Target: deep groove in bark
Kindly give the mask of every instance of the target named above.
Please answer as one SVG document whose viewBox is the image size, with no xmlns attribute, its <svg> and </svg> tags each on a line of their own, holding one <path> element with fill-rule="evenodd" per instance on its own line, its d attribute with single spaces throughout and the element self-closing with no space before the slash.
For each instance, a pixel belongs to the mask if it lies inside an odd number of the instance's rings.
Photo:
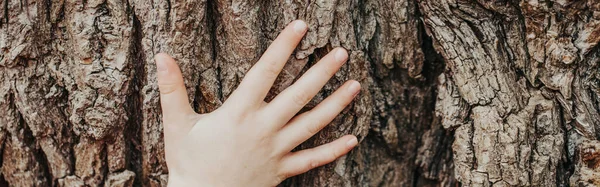
<svg viewBox="0 0 600 187">
<path fill-rule="evenodd" d="M 167 5 L 166 14 L 165 28 L 168 30 L 170 30 L 171 26 L 171 13 L 172 9 L 171 0 L 166 0 Z"/>
<path fill-rule="evenodd" d="M 48 162 L 44 153 L 39 147 L 36 140 L 34 136 L 22 115 L 19 111 L 15 111 L 17 112 L 18 120 L 18 122 L 22 129 L 23 137 L 21 141 L 34 150 L 30 153 L 32 153 L 34 157 L 36 162 L 38 163 L 41 168 L 42 176 L 45 181 L 42 183 L 45 183 L 50 186 L 54 185 L 53 184 L 52 177 L 49 170 L 48 166 Z M 13 103 L 14 102 L 14 98 L 15 96 L 11 94 L 12 98 Z"/>
<path fill-rule="evenodd" d="M 143 172 L 142 162 L 142 130 L 143 112 L 142 105 L 141 88 L 148 83 L 146 79 L 147 75 L 145 67 L 147 65 L 143 59 L 145 59 L 141 42 L 143 36 L 141 24 L 134 10 L 131 10 L 131 14 L 133 25 L 133 36 L 131 42 L 131 46 L 129 54 L 131 55 L 130 61 L 132 64 L 132 77 L 128 100 L 129 116 L 131 116 L 128 121 L 124 136 L 126 137 L 128 154 L 126 159 L 128 163 L 127 163 L 126 168 L 131 170 L 137 173 L 134 182 L 134 186 L 142 186 L 143 181 L 141 173 Z"/>
<path fill-rule="evenodd" d="M 570 157 L 569 159 L 568 152 L 568 143 L 569 145 L 568 131 L 566 125 L 566 120 L 565 120 L 563 115 L 560 115 L 561 128 L 563 129 L 564 139 L 565 143 L 563 147 L 563 151 L 564 150 L 566 154 L 561 158 L 561 162 L 559 164 L 558 170 L 561 171 L 556 177 L 557 185 L 562 187 L 565 186 L 569 186 L 569 179 L 570 177 L 573 173 L 575 166 L 575 161 L 574 163 Z M 559 105 L 558 108 L 561 114 L 565 113 L 564 112 L 563 106 Z"/>
<path fill-rule="evenodd" d="M 10 0 L 4 0 L 3 2 L 4 16 L 3 14 L 4 18 L 4 22 L 1 22 L 0 20 L 0 27 L 6 25 L 4 24 L 8 24 L 9 20 L 9 10 L 10 12 L 8 5 L 8 1 Z"/>
<path fill-rule="evenodd" d="M 221 16 L 219 14 L 216 0 L 207 0 L 206 9 L 206 24 L 209 31 L 209 36 L 212 53 L 211 54 L 212 63 L 214 64 L 218 80 L 222 80 L 221 71 L 221 65 L 217 62 L 218 56 L 219 44 L 217 38 L 218 26 L 218 22 Z M 223 95 L 222 88 L 223 88 L 222 81 L 218 81 L 218 93 L 219 100 L 223 102 L 225 99 Z"/>
</svg>

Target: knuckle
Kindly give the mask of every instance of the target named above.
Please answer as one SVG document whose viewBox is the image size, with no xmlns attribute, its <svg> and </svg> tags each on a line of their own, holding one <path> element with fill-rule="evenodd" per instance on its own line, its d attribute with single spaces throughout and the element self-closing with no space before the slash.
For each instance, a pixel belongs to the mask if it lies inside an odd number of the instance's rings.
<svg viewBox="0 0 600 187">
<path fill-rule="evenodd" d="M 277 176 L 278 183 L 277 184 L 281 183 L 282 182 L 286 179 L 290 177 L 292 177 L 293 174 L 288 171 L 283 171 L 280 167 L 279 171 L 276 176 Z"/>
<path fill-rule="evenodd" d="M 264 76 L 266 76 L 270 78 L 275 77 L 279 74 L 279 70 L 277 68 L 275 63 L 273 62 L 267 62 L 265 67 L 264 68 Z"/>
<path fill-rule="evenodd" d="M 277 186 L 281 183 L 286 179 L 289 177 L 285 174 L 280 174 L 275 178 L 274 185 L 272 186 Z"/>
<path fill-rule="evenodd" d="M 272 143 L 271 138 L 270 131 L 267 132 L 263 131 L 260 131 L 256 132 L 256 137 L 259 144 L 260 145 L 267 147 L 270 147 Z"/>
<path fill-rule="evenodd" d="M 311 123 L 307 124 L 306 129 L 307 127 L 307 131 L 311 136 L 319 132 L 321 128 L 320 128 L 322 125 L 321 121 L 318 119 L 313 119 Z"/>
<path fill-rule="evenodd" d="M 315 168 L 319 166 L 321 164 L 315 159 L 310 159 L 307 163 L 305 171 L 307 171 Z"/>
<path fill-rule="evenodd" d="M 349 101 L 340 101 L 334 102 L 334 106 L 340 109 L 340 110 L 344 110 L 350 103 L 352 100 L 352 98 L 343 98 L 341 99 L 347 100 Z"/>
<path fill-rule="evenodd" d="M 340 156 L 340 153 L 339 155 L 338 151 L 331 149 L 333 150 L 328 151 L 331 153 L 329 153 L 331 157 L 330 161 L 331 160 L 334 160 Z"/>
<path fill-rule="evenodd" d="M 292 98 L 294 103 L 295 104 L 299 106 L 303 106 L 307 104 L 309 100 L 308 94 L 304 91 L 299 91 L 295 93 L 294 93 Z"/>
<path fill-rule="evenodd" d="M 164 95 L 172 93 L 177 90 L 178 86 L 177 84 L 162 84 L 160 85 L 159 86 L 159 90 L 160 94 L 166 94 Z"/>
<path fill-rule="evenodd" d="M 237 112 L 235 116 L 237 117 L 230 119 L 234 120 L 234 123 L 239 124 L 243 124 L 244 122 L 255 121 L 257 120 L 257 117 L 255 113 L 245 111 L 243 112 Z M 225 116 L 229 116 L 232 114 L 224 111 L 224 118 Z"/>
<path fill-rule="evenodd" d="M 323 74 L 328 77 L 332 76 L 337 72 L 332 68 L 328 67 L 325 67 L 321 68 L 322 75 Z"/>
</svg>

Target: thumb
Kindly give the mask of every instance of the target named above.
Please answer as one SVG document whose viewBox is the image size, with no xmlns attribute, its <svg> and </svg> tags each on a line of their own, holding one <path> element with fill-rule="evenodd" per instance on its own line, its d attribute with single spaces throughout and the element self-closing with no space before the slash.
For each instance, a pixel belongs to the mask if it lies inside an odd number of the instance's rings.
<svg viewBox="0 0 600 187">
<path fill-rule="evenodd" d="M 157 69 L 157 76 L 160 95 L 160 100 L 162 109 L 163 123 L 167 124 L 177 119 L 184 119 L 186 115 L 192 114 L 194 112 L 189 103 L 186 89 L 180 69 L 173 58 L 168 55 L 163 53 L 158 53 L 155 58 Z"/>
</svg>

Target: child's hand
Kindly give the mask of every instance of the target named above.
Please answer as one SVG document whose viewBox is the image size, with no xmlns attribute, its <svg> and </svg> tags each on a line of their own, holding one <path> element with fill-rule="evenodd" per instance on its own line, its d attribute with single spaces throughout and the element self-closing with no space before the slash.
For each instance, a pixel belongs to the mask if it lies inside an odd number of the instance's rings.
<svg viewBox="0 0 600 187">
<path fill-rule="evenodd" d="M 307 30 L 307 25 L 302 21 L 295 21 L 287 26 L 247 74 L 239 86 L 219 109 L 207 114 L 196 114 L 190 106 L 180 69 L 172 58 L 165 54 L 159 54 L 155 57 L 158 71 L 158 78 L 163 116 L 166 159 L 169 170 L 169 186 L 275 186 L 286 178 L 306 172 L 314 168 L 331 162 L 344 155 L 357 145 L 356 136 L 348 135 L 332 142 L 315 148 L 294 152 L 290 151 L 314 135 L 331 121 L 350 103 L 360 90 L 360 84 L 356 81 L 349 81 L 321 103 L 311 110 L 294 117 L 326 83 L 345 62 L 348 56 L 347 52 L 342 48 L 337 48 L 323 58 L 292 85 L 267 104 L 264 99 L 285 63 Z"/>
</svg>

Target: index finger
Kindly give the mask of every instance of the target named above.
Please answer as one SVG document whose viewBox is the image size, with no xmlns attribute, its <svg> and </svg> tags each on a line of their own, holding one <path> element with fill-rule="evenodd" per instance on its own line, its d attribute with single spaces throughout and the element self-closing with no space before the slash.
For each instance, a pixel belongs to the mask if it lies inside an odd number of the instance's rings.
<svg viewBox="0 0 600 187">
<path fill-rule="evenodd" d="M 260 106 L 288 59 L 304 35 L 307 30 L 307 26 L 305 22 L 301 20 L 296 20 L 288 25 L 278 36 L 267 49 L 260 59 L 250 70 L 246 75 L 236 90 L 231 94 L 230 99 L 238 106 L 242 105 L 242 107 Z"/>
</svg>

